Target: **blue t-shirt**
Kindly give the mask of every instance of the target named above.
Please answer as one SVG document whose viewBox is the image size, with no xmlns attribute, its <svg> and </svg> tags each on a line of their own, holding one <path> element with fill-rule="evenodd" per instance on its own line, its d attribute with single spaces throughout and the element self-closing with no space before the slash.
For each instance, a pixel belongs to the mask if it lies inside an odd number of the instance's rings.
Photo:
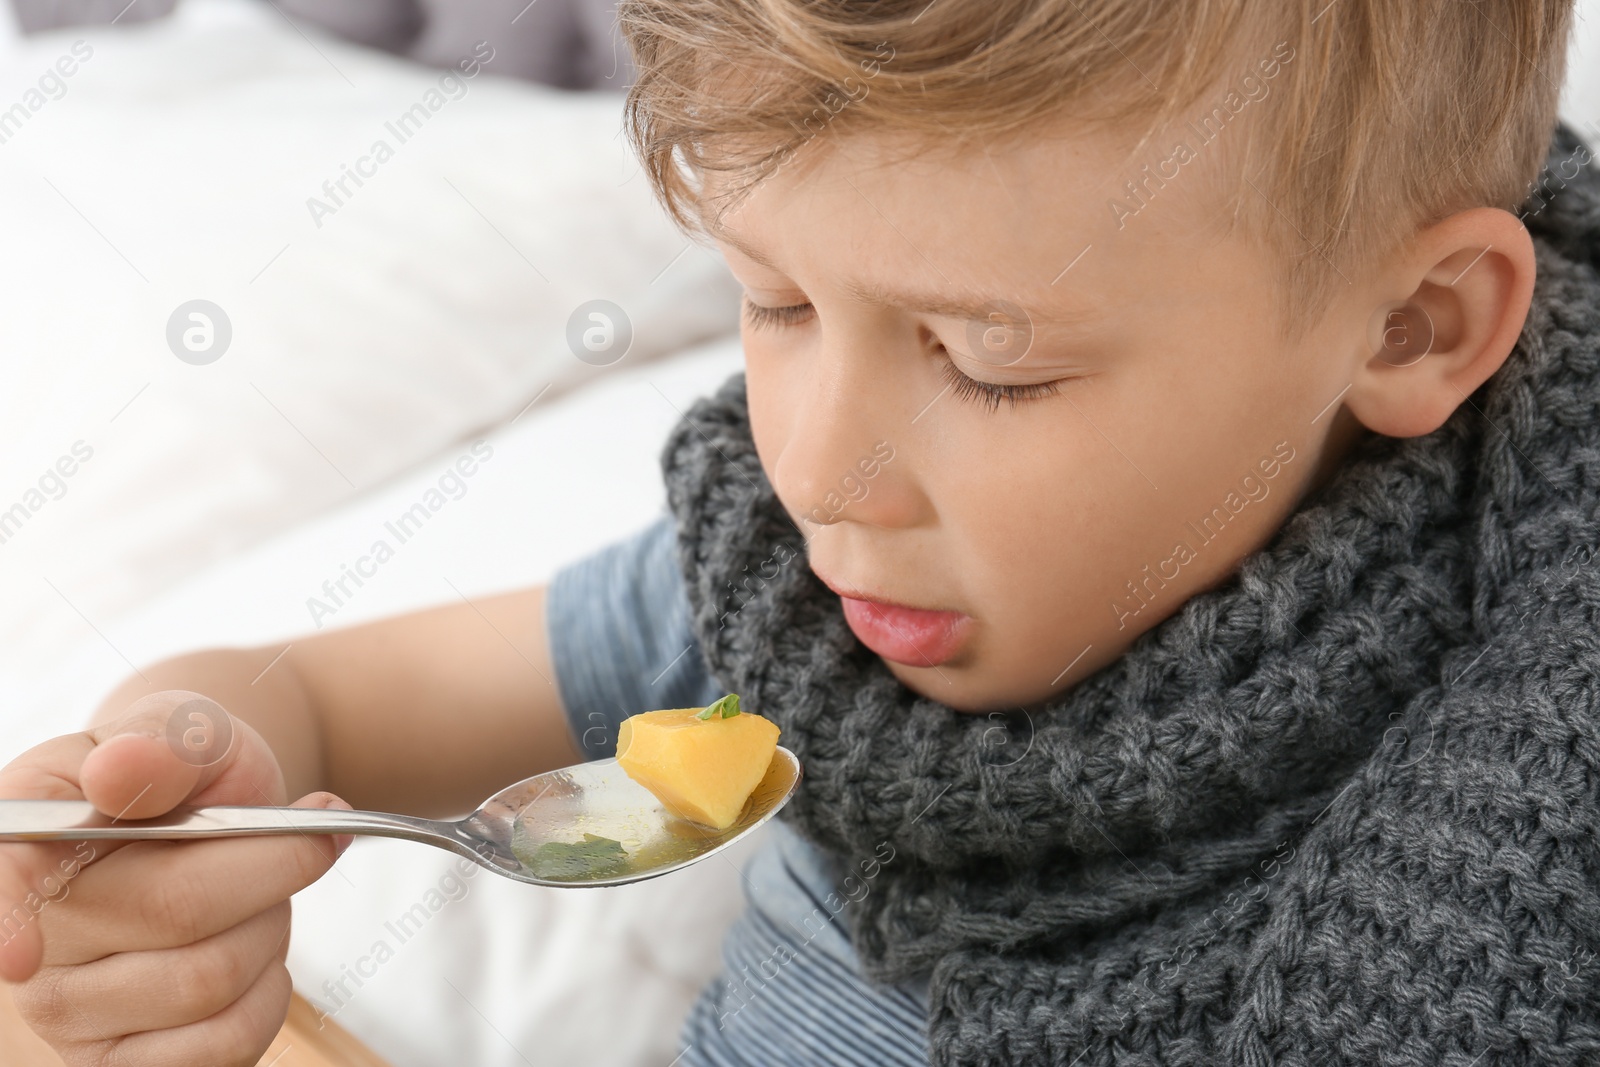
<svg viewBox="0 0 1600 1067">
<path fill-rule="evenodd" d="M 923 1066 L 929 1061 L 924 1030 L 927 1011 L 927 982 L 888 988 L 864 980 L 840 914 L 865 890 L 860 880 L 846 881 L 833 858 L 810 845 L 781 819 L 774 819 L 770 838 L 751 858 L 744 873 L 745 910 L 728 931 L 723 947 L 723 971 L 701 991 L 683 1027 L 685 1050 L 673 1067 L 813 1067 L 817 1064 Z M 675 553 L 675 527 L 670 513 L 635 535 L 558 571 L 547 588 L 546 620 L 558 688 L 574 737 L 589 760 L 613 756 L 619 723 L 629 715 L 660 708 L 704 706 L 725 693 L 708 672 L 690 626 L 689 609 Z"/>
</svg>

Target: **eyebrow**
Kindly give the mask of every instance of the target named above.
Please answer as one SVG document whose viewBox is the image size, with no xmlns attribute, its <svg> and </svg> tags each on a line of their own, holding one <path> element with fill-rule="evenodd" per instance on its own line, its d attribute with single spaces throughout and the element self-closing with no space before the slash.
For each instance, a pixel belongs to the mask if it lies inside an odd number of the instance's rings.
<svg viewBox="0 0 1600 1067">
<path fill-rule="evenodd" d="M 995 306 L 998 299 L 971 292 L 955 293 L 891 289 L 874 283 L 865 283 L 847 279 L 841 285 L 856 300 L 896 307 L 919 313 L 963 319 L 985 320 Z M 1049 311 L 1025 307 L 1024 311 L 1031 322 L 1061 327 L 1086 329 L 1101 319 L 1092 309 L 1060 309 Z M 781 269 L 759 250 L 719 225 L 713 223 L 710 228 L 714 238 L 728 244 L 753 261 L 769 269 L 782 273 Z"/>
<path fill-rule="evenodd" d="M 1086 328 L 1100 318 L 1089 311 L 1043 310 L 976 293 L 958 293 L 891 289 L 876 284 L 844 280 L 843 287 L 853 298 L 866 302 L 890 306 L 925 314 L 959 319 L 985 321 L 1004 304 L 1020 307 L 1033 325 Z"/>
<path fill-rule="evenodd" d="M 735 248 L 748 258 L 769 269 L 778 270 L 768 257 L 724 227 L 719 221 L 714 218 L 707 221 L 706 227 L 712 237 Z"/>
</svg>

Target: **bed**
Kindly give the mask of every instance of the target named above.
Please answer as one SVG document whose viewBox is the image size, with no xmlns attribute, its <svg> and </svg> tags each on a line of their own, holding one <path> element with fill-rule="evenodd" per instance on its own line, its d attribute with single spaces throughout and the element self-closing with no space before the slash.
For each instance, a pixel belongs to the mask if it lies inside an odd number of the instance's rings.
<svg viewBox="0 0 1600 1067">
<path fill-rule="evenodd" d="M 9 354 L 0 404 L 0 751 L 8 754 L 81 725 L 102 694 L 138 664 L 201 645 L 290 643 L 297 634 L 542 581 L 563 563 L 649 522 L 665 504 L 655 456 L 677 412 L 738 367 L 737 289 L 720 260 L 679 235 L 659 212 L 620 136 L 620 95 L 564 92 L 494 76 L 492 59 L 401 145 L 385 126 L 440 89 L 443 73 L 305 31 L 247 0 L 189 0 L 169 19 L 126 27 L 87 27 L 6 43 L 0 110 L 19 102 L 29 115 L 0 126 L 0 185 L 11 252 L 0 269 L 10 313 L 0 318 L 0 345 Z M 740 852 L 671 877 L 613 890 L 557 891 L 453 874 L 451 856 L 412 844 L 360 840 L 327 878 L 298 897 L 290 964 L 299 990 L 394 1064 L 668 1064 L 688 1001 L 716 968 L 721 931 L 737 907 Z M 478 441 L 493 452 L 376 574 L 326 615 L 308 608 L 391 520 L 421 498 Z M 184 362 L 168 343 L 168 315 L 197 298 L 221 307 L 232 331 L 227 348 L 210 363 Z M 633 336 L 626 349 L 581 361 L 568 343 L 569 318 L 596 298 L 624 308 Z M 320 219 L 306 207 L 381 137 L 395 141 L 395 157 Z"/>
<path fill-rule="evenodd" d="M 680 236 L 661 216 L 619 134 L 620 97 L 557 91 L 496 76 L 492 58 L 455 77 L 312 32 L 249 0 L 186 0 L 172 17 L 138 25 L 86 28 L 0 42 L 0 190 L 11 254 L 0 260 L 0 350 L 8 353 L 0 412 L 0 754 L 80 726 L 103 693 L 140 663 L 208 644 L 284 645 L 306 632 L 541 582 L 563 564 L 648 523 L 664 506 L 656 455 L 679 412 L 738 368 L 737 287 L 717 257 Z M 717 970 L 720 936 L 739 905 L 740 863 L 757 842 L 671 877 L 613 890 L 548 890 L 453 874 L 451 857 L 417 845 L 361 839 L 330 875 L 298 896 L 290 961 L 297 988 L 397 1067 L 448 1064 L 668 1065 L 678 1056 L 677 1027 L 697 989 Z M 409 509 L 478 441 L 492 453 L 381 569 L 331 608 L 324 594 L 392 517 Z M 623 352 L 581 360 L 567 339 L 574 315 L 597 299 L 624 309 L 632 339 Z M 1563 111 L 1600 142 L 1595 0 L 1591 0 Z M 199 299 L 220 310 L 202 323 L 182 314 Z M 422 106 L 403 142 L 388 126 Z M 378 140 L 393 141 L 391 158 L 372 161 Z"/>
</svg>

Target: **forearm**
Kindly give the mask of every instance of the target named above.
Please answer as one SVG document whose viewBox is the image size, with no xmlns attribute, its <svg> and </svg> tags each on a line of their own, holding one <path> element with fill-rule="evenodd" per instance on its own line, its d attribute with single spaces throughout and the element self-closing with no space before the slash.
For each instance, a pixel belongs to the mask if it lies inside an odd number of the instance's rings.
<svg viewBox="0 0 1600 1067">
<path fill-rule="evenodd" d="M 133 702 L 144 695 L 163 690 L 189 690 L 213 699 L 234 716 L 250 724 L 270 746 L 283 772 L 287 793 L 291 801 L 310 792 L 329 788 L 317 714 L 305 686 L 281 648 L 215 648 L 186 654 L 145 666 L 113 689 L 98 706 L 92 721 L 96 724 L 121 718 Z"/>
<path fill-rule="evenodd" d="M 437 817 L 467 813 L 488 795 L 521 778 L 581 762 L 557 693 L 544 617 L 544 589 L 535 588 L 465 600 L 297 641 L 284 661 L 292 660 L 319 718 L 328 788 L 358 807 Z"/>
<path fill-rule="evenodd" d="M 206 695 L 257 730 L 279 759 L 291 799 L 319 789 L 333 792 L 356 807 L 437 817 L 468 812 L 483 798 L 518 779 L 582 761 L 557 693 L 544 619 L 544 588 L 535 587 L 470 601 L 461 601 L 338 630 L 304 635 L 282 645 L 204 651 L 159 662 L 116 688 L 101 705 L 96 720 L 120 717 L 133 700 L 156 690 L 185 689 Z"/>
</svg>

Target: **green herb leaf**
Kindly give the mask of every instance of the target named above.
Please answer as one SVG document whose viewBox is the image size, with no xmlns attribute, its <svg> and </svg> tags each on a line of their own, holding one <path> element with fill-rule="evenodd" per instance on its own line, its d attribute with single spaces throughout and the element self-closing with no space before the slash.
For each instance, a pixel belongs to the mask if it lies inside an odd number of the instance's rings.
<svg viewBox="0 0 1600 1067">
<path fill-rule="evenodd" d="M 730 693 L 714 702 L 696 715 L 696 719 L 707 720 L 719 717 L 725 719 L 740 715 L 739 696 Z"/>
<path fill-rule="evenodd" d="M 537 877 L 563 881 L 600 879 L 621 873 L 627 869 L 627 852 L 619 841 L 585 832 L 582 842 L 545 842 L 527 854 L 516 854 Z"/>
</svg>

